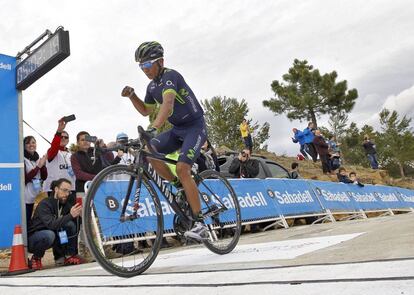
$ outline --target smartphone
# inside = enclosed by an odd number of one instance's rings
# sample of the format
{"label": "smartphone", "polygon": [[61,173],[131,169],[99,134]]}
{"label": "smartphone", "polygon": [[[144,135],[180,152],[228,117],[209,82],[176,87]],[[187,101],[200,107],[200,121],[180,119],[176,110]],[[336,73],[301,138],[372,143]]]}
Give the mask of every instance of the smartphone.
{"label": "smartphone", "polygon": [[82,206],[82,202],[83,200],[82,196],[77,196],[76,199],[76,203],[80,205],[81,206]]}
{"label": "smartphone", "polygon": [[74,114],[71,115],[67,116],[65,116],[63,117],[63,121],[67,123],[67,122],[74,121],[76,118]]}
{"label": "smartphone", "polygon": [[97,141],[97,137],[95,136],[85,135],[85,141],[89,142],[94,143]]}

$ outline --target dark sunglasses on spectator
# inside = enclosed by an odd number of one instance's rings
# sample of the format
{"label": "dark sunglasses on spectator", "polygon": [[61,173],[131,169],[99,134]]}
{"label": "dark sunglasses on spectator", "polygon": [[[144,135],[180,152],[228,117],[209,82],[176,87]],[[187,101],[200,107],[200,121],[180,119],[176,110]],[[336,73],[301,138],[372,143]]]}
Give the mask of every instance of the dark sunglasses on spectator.
{"label": "dark sunglasses on spectator", "polygon": [[139,63],[139,67],[142,69],[147,69],[151,67],[152,67],[152,66],[156,61],[160,59],[161,58],[157,58],[152,60],[151,60],[141,63]]}
{"label": "dark sunglasses on spectator", "polygon": [[61,136],[62,139],[69,139],[69,137],[67,136]]}

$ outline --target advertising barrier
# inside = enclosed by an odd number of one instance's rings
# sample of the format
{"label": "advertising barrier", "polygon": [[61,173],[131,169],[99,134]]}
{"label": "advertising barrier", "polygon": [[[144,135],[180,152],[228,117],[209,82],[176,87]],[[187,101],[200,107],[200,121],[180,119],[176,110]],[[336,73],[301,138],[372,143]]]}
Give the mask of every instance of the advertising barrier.
{"label": "advertising barrier", "polygon": [[354,200],[350,195],[350,187],[342,183],[327,182],[321,181],[307,181],[313,189],[323,208],[324,209],[328,209],[333,212],[337,211],[344,212],[353,212],[359,210],[359,208]]}
{"label": "advertising barrier", "polygon": [[264,179],[266,180],[261,180],[268,194],[273,197],[274,206],[279,209],[279,212],[285,216],[294,215],[299,215],[319,213],[324,211],[320,203],[312,189],[306,180],[271,179]]}
{"label": "advertising barrier", "polygon": [[[236,193],[241,209],[242,223],[248,223],[254,221],[266,220],[292,216],[323,215],[328,211],[333,213],[337,212],[344,213],[358,213],[366,211],[386,211],[392,209],[401,209],[414,207],[414,191],[400,188],[383,186],[366,185],[362,187],[352,184],[348,184],[319,181],[276,179],[229,179]],[[127,221],[124,225],[119,225],[119,217],[123,202],[122,198],[127,187],[128,181],[113,180],[102,183],[95,196],[94,204],[97,211],[99,211],[101,231],[106,239],[121,238],[124,231],[122,226],[129,226]],[[155,230],[155,207],[152,201],[148,196],[148,192],[144,186],[141,190],[140,203],[138,214],[147,218],[141,219],[141,223],[135,222],[136,234]],[[164,220],[164,230],[172,232],[174,212],[160,192],[159,193]],[[230,198],[220,194],[220,190],[214,187],[214,180],[207,180],[213,188],[216,194],[220,195],[227,207],[232,210],[233,206]],[[127,214],[132,212],[132,201],[127,208]]]}
{"label": "advertising barrier", "polygon": [[403,188],[395,188],[399,194],[401,201],[404,205],[403,208],[414,208],[414,190],[411,190]]}
{"label": "advertising barrier", "polygon": [[[371,192],[375,195],[378,201],[382,204],[382,208],[385,209],[395,209],[404,208],[408,206],[399,198],[398,188],[379,185],[365,185],[364,190],[364,191]],[[370,210],[374,209],[376,209],[371,207]]]}
{"label": "advertising barrier", "polygon": [[13,238],[13,232],[15,225],[21,224],[21,203],[20,194],[21,190],[20,185],[21,178],[20,175],[23,166],[20,160],[19,116],[18,93],[15,88],[15,74],[16,58],[0,54],[0,103],[1,107],[0,126],[0,132],[1,136],[0,145],[0,200],[2,204],[0,207],[0,214],[2,221],[0,227],[0,248],[4,248],[11,247]]}
{"label": "advertising barrier", "polygon": [[279,207],[275,206],[274,198],[267,187],[265,181],[258,179],[230,179],[229,181],[233,188],[238,198],[241,210],[242,220],[246,221],[262,219],[278,218],[282,214]]}

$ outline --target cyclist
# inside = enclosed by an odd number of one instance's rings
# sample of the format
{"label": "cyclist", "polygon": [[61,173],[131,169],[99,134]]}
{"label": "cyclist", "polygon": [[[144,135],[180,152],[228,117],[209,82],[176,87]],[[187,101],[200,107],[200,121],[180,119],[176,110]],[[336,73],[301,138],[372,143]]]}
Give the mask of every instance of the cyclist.
{"label": "cyclist", "polygon": [[135,52],[135,61],[139,63],[139,67],[151,81],[147,87],[144,102],[139,98],[132,87],[125,85],[121,95],[130,99],[136,110],[144,116],[147,116],[155,110],[156,104],[161,105],[154,121],[147,131],[155,135],[157,130],[168,120],[173,126],[170,130],[159,134],[151,140],[150,144],[159,153],[168,154],[180,149],[176,170],[178,178],[172,174],[170,170],[164,162],[158,160],[150,159],[151,164],[161,177],[171,182],[178,187],[182,185],[195,219],[194,227],[183,235],[199,241],[208,238],[207,228],[203,221],[197,187],[191,175],[191,167],[200,154],[201,147],[207,138],[207,134],[203,111],[192,90],[187,84],[181,74],[174,70],[164,67],[164,50],[160,43],[154,41],[142,43]]}

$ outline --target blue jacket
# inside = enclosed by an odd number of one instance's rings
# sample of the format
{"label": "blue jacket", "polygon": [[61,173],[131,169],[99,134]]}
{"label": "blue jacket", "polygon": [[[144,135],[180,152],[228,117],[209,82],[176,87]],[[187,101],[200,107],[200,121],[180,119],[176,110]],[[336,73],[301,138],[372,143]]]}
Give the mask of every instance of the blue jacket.
{"label": "blue jacket", "polygon": [[297,130],[294,136],[294,139],[301,145],[305,144],[305,137],[303,132],[299,130]]}
{"label": "blue jacket", "polygon": [[312,131],[308,127],[303,130],[304,139],[304,143],[312,143],[314,138],[314,135]]}

